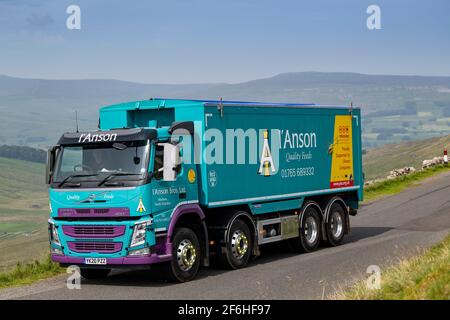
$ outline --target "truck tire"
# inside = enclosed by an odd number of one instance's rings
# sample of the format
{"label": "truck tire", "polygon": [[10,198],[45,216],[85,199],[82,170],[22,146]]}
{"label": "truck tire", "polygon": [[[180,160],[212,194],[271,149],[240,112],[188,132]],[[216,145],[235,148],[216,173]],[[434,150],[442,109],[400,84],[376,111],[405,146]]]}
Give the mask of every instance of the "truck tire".
{"label": "truck tire", "polygon": [[228,239],[226,239],[224,250],[220,256],[220,262],[223,267],[230,269],[235,269],[242,268],[246,266],[251,256],[252,250],[252,237],[249,229],[247,225],[244,221],[240,219],[233,220],[233,222],[228,231]]}
{"label": "truck tire", "polygon": [[194,232],[188,228],[178,228],[174,230],[172,245],[172,259],[167,267],[170,280],[178,282],[186,282],[195,278],[199,270],[201,258],[201,250],[198,238]]}
{"label": "truck tire", "polygon": [[342,243],[345,234],[346,216],[345,211],[340,204],[335,202],[331,205],[328,216],[326,225],[327,239],[327,243],[332,246],[336,246]]}
{"label": "truck tire", "polygon": [[299,237],[291,239],[288,242],[292,250],[299,252],[310,252],[314,251],[318,248],[321,238],[320,232],[321,228],[321,224],[320,213],[317,208],[314,202],[307,202],[305,205],[305,209],[300,217],[301,223],[299,233]]}
{"label": "truck tire", "polygon": [[107,277],[111,270],[109,269],[103,269],[85,268],[80,268],[80,273],[83,278],[90,280],[98,280],[103,279]]}

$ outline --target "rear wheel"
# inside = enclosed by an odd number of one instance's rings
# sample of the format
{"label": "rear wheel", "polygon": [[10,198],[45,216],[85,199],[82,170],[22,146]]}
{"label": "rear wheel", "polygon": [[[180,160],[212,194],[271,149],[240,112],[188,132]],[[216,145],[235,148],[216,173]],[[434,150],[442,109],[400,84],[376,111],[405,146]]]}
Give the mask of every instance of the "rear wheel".
{"label": "rear wheel", "polygon": [[301,219],[300,223],[299,238],[294,238],[289,240],[289,244],[293,250],[303,252],[311,252],[316,250],[320,242],[321,237],[320,233],[321,227],[320,211],[319,213],[318,206],[313,202],[309,202],[305,204],[305,208],[300,218]]}
{"label": "rear wheel", "polygon": [[109,269],[102,269],[84,268],[80,268],[80,272],[82,277],[89,280],[96,280],[103,279],[107,277],[111,270]]}
{"label": "rear wheel", "polygon": [[169,276],[173,281],[184,282],[194,279],[198,272],[200,265],[201,251],[198,239],[195,233],[190,228],[179,228],[174,231],[172,246],[172,259],[168,266],[167,265]]}
{"label": "rear wheel", "polygon": [[244,221],[240,219],[233,220],[233,222],[228,231],[228,239],[226,239],[225,250],[220,257],[221,264],[225,267],[233,269],[237,269],[246,266],[251,256],[252,248],[252,240],[250,231],[247,225]]}
{"label": "rear wheel", "polygon": [[345,231],[345,226],[346,216],[345,211],[340,204],[336,203],[331,204],[330,210],[328,216],[326,227],[327,235],[327,242],[332,246],[336,246],[342,243],[344,237]]}

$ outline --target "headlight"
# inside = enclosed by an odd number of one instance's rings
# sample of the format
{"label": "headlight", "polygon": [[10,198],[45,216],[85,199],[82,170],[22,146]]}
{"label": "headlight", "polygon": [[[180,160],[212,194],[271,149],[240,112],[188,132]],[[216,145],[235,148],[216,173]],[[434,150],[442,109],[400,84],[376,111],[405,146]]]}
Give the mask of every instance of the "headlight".
{"label": "headlight", "polygon": [[149,247],[145,247],[143,248],[129,251],[128,255],[130,256],[134,256],[149,255],[150,253],[150,249]]}
{"label": "headlight", "polygon": [[53,254],[57,254],[62,255],[63,253],[63,251],[59,248],[51,247],[51,253]]}
{"label": "headlight", "polygon": [[51,220],[49,220],[49,231],[50,241],[59,246],[61,246],[61,243],[58,235],[57,228]]}
{"label": "headlight", "polygon": [[134,228],[131,242],[130,247],[133,247],[141,245],[145,243],[147,226],[151,225],[153,221],[149,220],[148,221],[142,222],[135,224]]}

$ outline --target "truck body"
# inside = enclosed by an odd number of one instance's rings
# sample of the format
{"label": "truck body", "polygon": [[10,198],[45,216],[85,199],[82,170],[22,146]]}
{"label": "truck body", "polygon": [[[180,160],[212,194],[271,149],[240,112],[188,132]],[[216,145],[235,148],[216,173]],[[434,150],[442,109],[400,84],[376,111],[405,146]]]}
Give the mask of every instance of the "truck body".
{"label": "truck body", "polygon": [[49,232],[52,260],[64,265],[78,265],[86,278],[101,278],[115,267],[148,267],[157,263],[166,264],[169,275],[176,281],[193,280],[200,265],[208,266],[212,259],[231,269],[245,266],[252,255],[258,255],[260,246],[271,242],[284,241],[295,251],[314,251],[322,239],[333,245],[340,244],[344,235],[350,231],[350,215],[356,214],[359,201],[363,200],[363,184],[360,109],[355,107],[227,101],[163,99],[158,98],[108,106],[100,109],[99,129],[95,131],[65,133],[48,153],[47,170],[50,204]]}

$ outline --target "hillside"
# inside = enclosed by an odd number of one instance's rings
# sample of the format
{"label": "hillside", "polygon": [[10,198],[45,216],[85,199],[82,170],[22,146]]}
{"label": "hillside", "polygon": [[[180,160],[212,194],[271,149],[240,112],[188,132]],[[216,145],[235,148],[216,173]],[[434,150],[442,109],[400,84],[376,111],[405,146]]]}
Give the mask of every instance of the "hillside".
{"label": "hillside", "polygon": [[423,159],[430,159],[436,156],[442,156],[444,148],[447,148],[450,152],[450,135],[445,136],[396,144],[388,144],[381,147],[369,149],[363,157],[364,170],[366,178],[366,180],[377,178],[385,178],[388,174],[390,170],[407,166],[413,166],[417,169],[421,168]]}
{"label": "hillside", "polygon": [[20,160],[0,158],[0,271],[15,265],[19,261],[29,261],[36,258],[39,258],[48,253],[48,236],[47,229],[48,209],[48,199],[46,189],[44,182],[44,165]]}
{"label": "hillside", "polygon": [[45,163],[47,155],[44,150],[34,148],[26,146],[20,146],[0,145],[0,157],[23,160],[40,163]]}
{"label": "hillside", "polygon": [[10,144],[43,147],[54,144],[62,133],[75,129],[75,114],[74,110],[78,110],[79,124],[81,130],[95,129],[97,125],[99,107],[113,103],[157,97],[192,98],[216,99],[222,97],[227,100],[242,100],[300,102],[311,102],[319,104],[333,104],[348,105],[352,102],[363,109],[363,138],[365,147],[371,147],[389,143],[421,139],[450,133],[450,77],[370,75],[351,73],[298,72],[281,74],[273,77],[234,84],[194,84],[190,85],[144,84],[113,80],[55,80],[25,79],[0,76],[0,116],[3,120],[0,135],[0,144]]}

